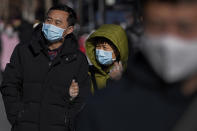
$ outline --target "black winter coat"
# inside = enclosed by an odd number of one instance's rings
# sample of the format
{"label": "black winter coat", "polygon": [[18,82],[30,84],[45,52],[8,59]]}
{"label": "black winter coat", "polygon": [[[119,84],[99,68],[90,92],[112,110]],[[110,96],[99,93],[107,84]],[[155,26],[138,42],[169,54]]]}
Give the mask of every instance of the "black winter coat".
{"label": "black winter coat", "polygon": [[181,92],[181,83],[168,84],[161,80],[152,69],[141,54],[136,54],[135,58],[131,58],[128,65],[128,69],[127,73],[122,80],[108,84],[107,88],[103,90],[96,93],[94,97],[89,99],[87,105],[81,113],[78,119],[77,127],[77,131],[170,131],[175,126],[178,119],[180,119],[184,112],[187,110],[188,106],[192,100],[192,96],[190,97],[185,97]]}
{"label": "black winter coat", "polygon": [[[90,90],[90,83],[88,73],[88,63],[85,56],[78,49],[76,40],[72,34],[67,36],[65,40],[61,51],[53,61],[50,61],[48,54],[47,43],[45,39],[42,34],[41,29],[37,30],[39,31],[34,32],[34,35],[30,43],[20,44],[16,47],[13,53],[9,64],[7,64],[5,71],[3,75],[3,82],[1,88],[2,93],[7,115],[9,121],[12,125],[12,131],[67,131],[69,126],[73,130],[73,121],[78,112],[83,108],[84,104],[84,100],[88,94]],[[75,100],[71,102],[69,98],[68,90],[71,84],[72,79],[76,79],[79,84],[79,96]]]}

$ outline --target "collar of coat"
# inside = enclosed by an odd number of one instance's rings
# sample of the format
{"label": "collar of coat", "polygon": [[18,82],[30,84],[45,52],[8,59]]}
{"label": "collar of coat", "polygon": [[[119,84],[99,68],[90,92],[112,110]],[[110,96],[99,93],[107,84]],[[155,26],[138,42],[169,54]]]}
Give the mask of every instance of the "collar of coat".
{"label": "collar of coat", "polygon": [[[35,29],[34,33],[33,31],[33,35],[30,45],[30,47],[35,55],[39,55],[42,51],[48,51],[47,42],[47,41],[44,36],[41,30],[42,30],[42,29],[41,25],[40,27],[37,28],[39,29]],[[75,34],[70,34],[66,36],[62,46],[62,50],[60,52],[60,56],[64,56],[74,54],[77,52],[78,48],[78,43],[74,35]]]}

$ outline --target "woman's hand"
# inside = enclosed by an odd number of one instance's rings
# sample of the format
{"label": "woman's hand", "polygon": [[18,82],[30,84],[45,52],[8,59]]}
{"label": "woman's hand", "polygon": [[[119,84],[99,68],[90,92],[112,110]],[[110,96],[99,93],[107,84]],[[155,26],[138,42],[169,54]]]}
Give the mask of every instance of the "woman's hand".
{"label": "woman's hand", "polygon": [[112,80],[120,80],[122,76],[123,70],[122,63],[120,62],[115,62],[111,70],[110,71],[109,75]]}

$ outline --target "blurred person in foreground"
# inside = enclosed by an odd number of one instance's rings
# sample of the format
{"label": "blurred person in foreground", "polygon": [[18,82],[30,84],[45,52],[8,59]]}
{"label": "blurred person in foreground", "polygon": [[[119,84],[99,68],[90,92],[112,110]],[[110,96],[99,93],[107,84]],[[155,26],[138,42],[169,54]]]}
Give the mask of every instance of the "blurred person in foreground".
{"label": "blurred person in foreground", "polygon": [[51,7],[48,12],[44,23],[36,27],[33,36],[29,42],[25,44],[18,44],[15,49],[10,60],[10,63],[7,65],[3,75],[3,80],[1,88],[1,92],[3,98],[8,119],[12,126],[12,131],[67,131],[73,130],[73,122],[76,115],[83,107],[85,99],[89,92],[90,83],[88,75],[88,63],[85,56],[78,50],[77,41],[72,33],[74,29],[74,25],[76,22],[76,15],[73,9],[65,5],[56,5],[58,6]]}
{"label": "blurred person in foreground", "polygon": [[103,25],[90,35],[86,42],[85,47],[86,45],[86,53],[90,61],[91,65],[89,70],[91,75],[93,88],[92,89],[93,92],[106,87],[106,85],[107,81],[111,80],[112,81],[117,81],[121,79],[123,73],[126,69],[128,57],[128,42],[126,34],[122,27],[118,25],[110,24],[106,24],[104,25]]}
{"label": "blurred person in foreground", "polygon": [[141,38],[141,51],[137,54],[129,59],[127,74],[118,82],[109,84],[108,86],[114,88],[107,88],[99,92],[92,98],[88,102],[82,113],[80,114],[77,125],[77,131],[171,131],[181,117],[186,111],[196,95],[197,85],[197,15],[197,0],[147,0],[143,2],[144,8],[143,12],[144,18],[144,34]]}

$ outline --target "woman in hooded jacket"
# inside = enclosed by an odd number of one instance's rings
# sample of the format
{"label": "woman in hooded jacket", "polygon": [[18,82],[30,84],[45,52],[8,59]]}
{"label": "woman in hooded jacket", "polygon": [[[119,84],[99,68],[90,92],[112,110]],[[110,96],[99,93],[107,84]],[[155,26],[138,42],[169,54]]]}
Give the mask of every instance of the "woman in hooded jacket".
{"label": "woman in hooded jacket", "polygon": [[90,73],[92,81],[92,92],[99,89],[105,88],[108,80],[120,80],[122,76],[122,73],[126,70],[128,57],[128,40],[126,34],[124,30],[121,26],[112,24],[107,24],[103,25],[90,35],[86,42],[85,47],[86,45],[86,53],[90,63]]}

